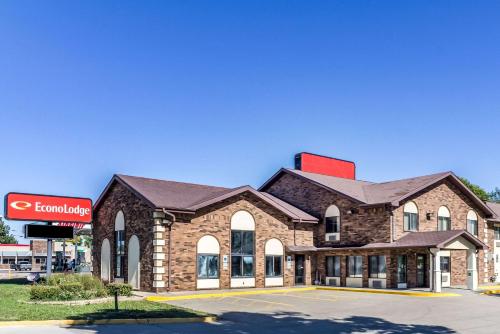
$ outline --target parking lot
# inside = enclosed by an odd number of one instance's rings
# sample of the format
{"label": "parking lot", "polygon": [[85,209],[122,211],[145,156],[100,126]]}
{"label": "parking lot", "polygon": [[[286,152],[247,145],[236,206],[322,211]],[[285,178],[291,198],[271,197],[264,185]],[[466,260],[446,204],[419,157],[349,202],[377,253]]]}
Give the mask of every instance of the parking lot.
{"label": "parking lot", "polygon": [[[220,320],[213,324],[138,325],[90,326],[80,326],[68,328],[50,328],[51,334],[70,333],[90,334],[94,333],[105,334],[129,332],[134,333],[201,333],[257,333],[261,334],[268,333],[498,333],[498,315],[500,307],[500,298],[459,290],[452,290],[461,295],[457,297],[419,297],[335,291],[300,291],[288,290],[283,292],[268,294],[242,295],[171,301],[167,303],[217,314]],[[41,329],[48,332],[48,328],[27,327],[22,329],[24,334],[38,333]],[[21,328],[2,328],[2,334],[20,333]]]}

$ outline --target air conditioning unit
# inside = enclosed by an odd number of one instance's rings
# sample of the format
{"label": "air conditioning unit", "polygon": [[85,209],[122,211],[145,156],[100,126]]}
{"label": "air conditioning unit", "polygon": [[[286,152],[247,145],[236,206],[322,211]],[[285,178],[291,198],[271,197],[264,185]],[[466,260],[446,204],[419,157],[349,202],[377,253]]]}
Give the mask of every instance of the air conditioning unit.
{"label": "air conditioning unit", "polygon": [[340,286],[340,278],[336,278],[328,277],[326,279],[326,285],[329,286]]}
{"label": "air conditioning unit", "polygon": [[495,241],[495,247],[499,247],[500,249],[500,241]]}
{"label": "air conditioning unit", "polygon": [[328,241],[339,241],[340,239],[340,233],[327,233],[325,236],[325,240]]}
{"label": "air conditioning unit", "polygon": [[442,275],[442,283],[448,283],[448,277],[450,276],[446,275]]}
{"label": "air conditioning unit", "polygon": [[383,285],[381,280],[373,280],[372,283],[372,287],[375,288],[380,289],[384,286]]}

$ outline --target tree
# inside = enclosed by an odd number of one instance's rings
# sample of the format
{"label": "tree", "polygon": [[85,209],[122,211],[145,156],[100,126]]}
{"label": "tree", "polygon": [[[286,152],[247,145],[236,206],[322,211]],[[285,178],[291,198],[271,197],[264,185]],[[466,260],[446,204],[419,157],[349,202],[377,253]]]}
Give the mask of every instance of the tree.
{"label": "tree", "polygon": [[490,193],[489,193],[481,187],[477,185],[473,184],[468,180],[466,178],[460,177],[460,180],[477,196],[482,200],[485,201],[489,201],[491,200]]}
{"label": "tree", "polygon": [[500,203],[500,188],[496,187],[489,195],[491,201],[495,202]]}
{"label": "tree", "polygon": [[15,237],[10,233],[10,228],[4,221],[2,217],[0,217],[0,244],[17,244],[17,241]]}

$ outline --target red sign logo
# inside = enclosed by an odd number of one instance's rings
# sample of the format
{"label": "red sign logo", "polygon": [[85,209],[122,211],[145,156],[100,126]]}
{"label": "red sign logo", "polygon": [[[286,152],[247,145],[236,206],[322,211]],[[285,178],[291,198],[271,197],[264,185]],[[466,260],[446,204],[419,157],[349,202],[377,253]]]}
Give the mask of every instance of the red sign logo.
{"label": "red sign logo", "polygon": [[55,221],[62,222],[91,223],[92,219],[92,201],[86,198],[64,197],[44,195],[25,194],[15,193],[8,193],[5,198],[5,218],[12,220],[19,220],[42,221],[54,222]]}

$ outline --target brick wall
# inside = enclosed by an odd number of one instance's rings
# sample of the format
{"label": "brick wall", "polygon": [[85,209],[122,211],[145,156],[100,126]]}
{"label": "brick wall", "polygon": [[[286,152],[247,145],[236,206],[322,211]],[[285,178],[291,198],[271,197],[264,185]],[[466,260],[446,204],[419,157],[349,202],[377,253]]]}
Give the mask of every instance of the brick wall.
{"label": "brick wall", "polygon": [[111,247],[111,276],[115,277],[114,236],[114,227],[116,214],[122,209],[125,219],[125,254],[124,269],[125,283],[127,280],[127,262],[128,244],[129,240],[132,235],[137,235],[139,240],[141,256],[140,259],[140,281],[141,289],[150,290],[152,286],[153,246],[152,242],[153,234],[153,210],[143,201],[119,183],[115,182],[110,188],[100,205],[94,212],[94,219],[92,228],[93,238],[93,245],[92,249],[93,261],[93,274],[100,278],[100,265],[101,247],[102,243],[105,238],[109,240]]}
{"label": "brick wall", "polygon": [[[322,220],[317,226],[315,235],[316,239],[316,245],[320,247],[325,246],[337,246],[362,245],[373,242],[390,242],[390,212],[383,207],[371,208],[360,208],[356,202],[344,196],[340,195],[304,180],[297,176],[283,173],[282,177],[272,184],[266,191],[283,200]],[[331,242],[325,241],[325,225],[323,221],[326,210],[332,203],[339,208],[341,215],[340,241],[336,242]],[[358,209],[358,213],[352,214],[347,212],[353,208]]]}
{"label": "brick wall", "polygon": [[[438,220],[437,213],[440,206],[445,206],[450,210],[452,230],[467,230],[466,219],[469,210],[474,210],[478,216],[478,239],[487,244],[490,248],[490,253],[493,249],[494,233],[492,227],[485,222],[485,214],[459,189],[453,184],[446,180],[444,180],[435,185],[420,192],[408,199],[408,201],[413,201],[417,205],[419,214],[419,231],[437,231]],[[481,250],[478,254],[478,275],[480,284],[493,274],[493,261],[485,262],[485,252]],[[394,217],[394,230],[395,240],[401,237],[408,233],[403,230],[403,213],[404,203],[393,211]],[[457,255],[455,261],[452,257],[452,266],[457,273],[466,272],[466,266]],[[466,283],[461,274],[452,279],[452,284],[457,284],[462,285]],[[426,214],[428,212],[434,213],[431,219],[427,221]],[[487,272],[483,269],[487,266]]]}
{"label": "brick wall", "polygon": [[[208,234],[214,236],[219,242],[220,248],[220,263],[224,255],[230,255],[230,220],[232,215],[239,210],[245,210],[252,214],[256,223],[255,238],[255,261],[256,287],[264,287],[265,269],[265,259],[264,250],[265,242],[271,238],[277,238],[285,245],[313,245],[313,224],[295,224],[295,230],[292,222],[283,214],[251,194],[244,193],[201,210],[195,217],[179,216],[172,229],[171,284],[171,291],[196,289],[197,268],[196,257],[196,248],[198,240],[203,236]],[[228,267],[225,271],[220,264],[220,288],[230,288],[230,259]],[[294,268],[287,269],[285,260],[284,267],[284,286],[294,285]],[[307,261],[306,272],[307,283],[310,284],[311,278],[310,261]],[[163,280],[167,281],[168,276],[165,272]],[[164,252],[168,254],[168,242]]]}

